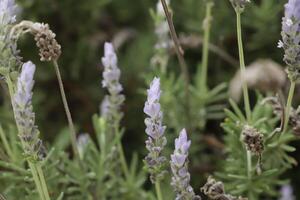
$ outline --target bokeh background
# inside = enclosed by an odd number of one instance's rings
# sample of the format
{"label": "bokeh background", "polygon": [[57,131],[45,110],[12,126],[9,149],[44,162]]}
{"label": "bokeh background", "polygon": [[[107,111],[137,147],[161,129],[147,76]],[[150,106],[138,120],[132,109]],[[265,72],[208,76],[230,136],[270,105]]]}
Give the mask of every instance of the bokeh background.
{"label": "bokeh background", "polygon": [[[151,71],[150,60],[153,54],[153,49],[156,39],[154,31],[154,23],[150,15],[150,10],[155,9],[157,1],[153,0],[19,0],[18,3],[22,6],[21,15],[22,19],[48,23],[57,36],[58,41],[62,47],[62,55],[59,61],[73,118],[80,133],[88,133],[93,137],[93,129],[91,121],[91,116],[99,111],[99,105],[105,92],[101,87],[101,75],[102,71],[101,58],[103,54],[103,45],[105,41],[113,41],[117,48],[119,60],[119,65],[122,71],[122,82],[127,100],[123,109],[125,113],[122,123],[126,129],[123,140],[126,153],[129,158],[132,152],[137,151],[142,154],[145,152],[144,145],[145,140],[143,106],[145,99],[144,91],[147,86],[144,79],[145,74]],[[269,58],[283,65],[283,52],[275,46],[280,38],[281,20],[285,0],[252,0],[252,4],[247,7],[242,19],[246,65],[260,58]],[[60,139],[57,135],[66,131],[67,125],[54,71],[52,67],[40,62],[37,55],[38,51],[31,37],[27,35],[20,43],[21,54],[25,60],[33,60],[37,65],[35,96],[34,101],[38,124],[42,133],[42,137],[50,143]],[[226,54],[226,58],[214,53],[210,53],[208,78],[210,87],[222,82],[229,82],[238,68],[238,56],[235,27],[235,14],[228,0],[217,0],[213,9],[211,41],[220,51]],[[203,33],[202,25],[205,8],[203,0],[172,0],[171,5],[174,16],[174,22],[178,33],[195,38],[196,42],[185,49],[185,57],[188,63],[190,73],[193,74],[201,60],[201,40]],[[223,130],[218,127],[219,121],[209,121],[205,132],[212,132],[222,141]],[[292,184],[298,189],[300,174],[299,168],[294,168],[284,175],[292,179]],[[180,74],[179,68],[175,55],[172,55],[168,70]],[[299,151],[293,155],[299,162],[300,158]],[[296,142],[294,146],[300,146]]]}

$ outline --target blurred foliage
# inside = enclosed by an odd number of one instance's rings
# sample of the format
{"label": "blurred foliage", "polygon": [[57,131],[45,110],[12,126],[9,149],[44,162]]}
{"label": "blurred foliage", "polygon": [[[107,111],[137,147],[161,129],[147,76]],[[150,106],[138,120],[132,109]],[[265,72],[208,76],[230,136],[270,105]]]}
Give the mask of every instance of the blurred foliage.
{"label": "blurred foliage", "polygon": [[[132,160],[132,172],[137,179],[131,180],[126,180],[132,188],[127,188],[130,200],[132,194],[130,189],[140,187],[143,181],[144,175],[134,171],[138,164],[135,156],[129,156],[135,151],[143,155],[145,151],[144,144],[145,137],[143,121],[144,117],[142,108],[144,103],[145,73],[149,76],[157,74],[150,66],[150,60],[154,53],[153,47],[155,43],[154,24],[149,11],[155,8],[156,1],[152,0],[133,1],[127,0],[19,0],[22,10],[22,19],[48,23],[56,34],[59,42],[62,46],[63,53],[59,61],[73,117],[79,132],[95,133],[91,116],[99,111],[99,103],[104,94],[100,82],[102,68],[100,61],[104,41],[110,40],[118,45],[119,65],[122,71],[122,81],[125,91],[126,101],[124,107],[125,116],[122,123],[126,125],[123,141],[128,160]],[[55,74],[52,67],[38,61],[37,52],[32,38],[25,38],[20,43],[21,54],[25,60],[33,60],[37,65],[34,105],[40,130],[47,142],[62,146],[57,149],[63,149],[68,146],[65,138],[67,125],[60,98]],[[246,64],[258,58],[267,57],[282,63],[282,52],[276,48],[280,36],[281,22],[281,16],[285,0],[252,0],[252,4],[248,6],[242,17]],[[235,15],[229,1],[216,1],[212,12],[213,16],[211,38],[211,43],[215,45],[221,50],[227,52],[234,60],[238,59],[235,26]],[[175,26],[179,33],[192,34],[202,39],[202,24],[205,9],[204,0],[191,0],[177,1],[173,0],[171,4]],[[182,87],[182,82],[179,77],[180,71],[175,54],[170,54],[168,80],[164,82],[164,92],[169,94],[165,96],[174,100],[165,106],[164,111],[169,117],[177,120],[167,125],[179,130],[184,124],[182,120],[180,106],[183,97],[178,94]],[[220,83],[229,81],[238,67],[226,62],[223,57],[210,51],[208,74],[208,83],[210,88],[217,88]],[[195,176],[213,172],[221,163],[211,166],[210,161],[204,169],[202,163],[206,155],[221,153],[213,148],[200,148],[202,141],[195,139],[193,146],[206,154],[192,153],[192,162],[197,161],[192,169],[192,175]],[[216,136],[218,140],[222,141],[223,133],[217,124],[222,120],[208,117],[202,113],[206,117],[207,121],[200,116],[194,116],[194,122],[199,120],[200,126],[196,125],[197,134],[211,135]],[[201,44],[195,48],[185,49],[185,55],[191,75],[196,73],[201,58]],[[72,196],[76,191],[87,189],[94,174],[86,179],[76,178],[76,166],[65,165],[66,169],[75,174],[75,182],[74,191],[69,191]],[[9,109],[10,105],[5,96],[1,95],[0,119],[2,124],[8,124],[12,119]],[[19,196],[23,197],[26,192],[23,184],[15,187],[6,185],[1,181],[0,188],[8,188],[12,191],[3,191],[4,194],[18,190]],[[103,159],[97,155],[99,143],[92,143],[87,151],[92,153],[94,160]],[[297,169],[293,169],[285,174],[283,178],[291,178],[293,183],[298,182],[300,174],[294,175]],[[15,173],[23,173],[24,168],[18,170],[1,174],[1,176],[8,176],[13,177]],[[9,136],[16,135],[12,127],[3,127],[10,132]],[[296,159],[300,160],[298,151],[292,154]],[[97,141],[97,132],[90,137]],[[65,155],[55,152],[62,160]],[[233,135],[226,135],[225,142],[230,137],[237,137]],[[96,171],[91,163],[89,171]],[[74,195],[74,199],[79,199],[84,197]],[[196,107],[202,102],[194,101]],[[191,88],[196,94],[198,88]],[[24,173],[22,178],[27,178],[28,174]],[[197,182],[197,187],[204,184]],[[148,195],[143,193],[133,195]],[[175,108],[179,110],[169,109],[170,107]],[[252,94],[254,102],[256,97]],[[198,99],[203,98],[198,94]],[[292,145],[299,146],[296,142]],[[23,166],[22,163],[16,166]],[[58,196],[59,192],[53,195]],[[26,188],[34,187],[30,185]]]}

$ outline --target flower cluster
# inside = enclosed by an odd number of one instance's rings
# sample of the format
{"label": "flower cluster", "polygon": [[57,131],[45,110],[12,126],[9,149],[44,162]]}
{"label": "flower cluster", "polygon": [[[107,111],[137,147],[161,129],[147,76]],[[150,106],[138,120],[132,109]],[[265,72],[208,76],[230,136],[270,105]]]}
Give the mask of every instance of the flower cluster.
{"label": "flower cluster", "polygon": [[282,187],[280,191],[281,196],[279,200],[295,200],[295,196],[293,194],[293,189],[291,185],[286,185],[282,186]]}
{"label": "flower cluster", "polygon": [[250,3],[250,0],[230,0],[231,3],[234,8],[237,12],[242,12],[244,9],[247,3]]}
{"label": "flower cluster", "polygon": [[13,104],[16,122],[18,127],[19,132],[19,136],[22,142],[23,147],[26,155],[27,156],[35,160],[42,160],[45,156],[45,149],[42,142],[39,138],[39,132],[38,128],[35,124],[35,113],[33,112],[32,101],[32,91],[34,83],[33,77],[35,72],[35,66],[32,62],[28,62],[23,64],[21,73],[18,79],[17,84],[17,88],[15,93],[13,97]]}
{"label": "flower cluster", "polygon": [[285,6],[285,15],[282,19],[282,30],[281,34],[282,38],[283,39],[278,42],[278,48],[283,48],[285,53],[284,56],[284,60],[288,66],[287,71],[289,78],[293,81],[299,80],[300,78],[300,42],[300,1],[298,0],[289,0],[287,4]]}
{"label": "flower cluster", "polygon": [[121,94],[122,90],[123,90],[122,86],[119,81],[121,73],[120,69],[118,68],[117,57],[116,53],[115,53],[113,45],[110,43],[105,43],[104,48],[104,56],[102,59],[102,63],[104,67],[102,86],[108,90],[109,94],[105,96],[100,108],[101,112],[101,116],[105,118],[108,122],[114,124],[118,124],[122,117],[122,113],[120,112],[120,108],[125,99],[124,95]]}
{"label": "flower cluster", "polygon": [[18,9],[17,5],[16,5],[14,0],[1,0],[0,3],[0,26],[10,24],[15,22],[16,20],[16,14],[18,10]]}
{"label": "flower cluster", "polygon": [[10,40],[10,38],[8,37],[11,26],[11,24],[15,22],[16,20],[16,15],[19,9],[18,8],[14,0],[1,0],[0,3],[0,75],[7,75],[10,71],[14,71],[20,66],[15,66],[19,63],[19,59],[17,47],[15,42]]}
{"label": "flower cluster", "polygon": [[201,200],[200,196],[195,195],[193,188],[190,185],[190,175],[188,171],[188,151],[191,144],[191,141],[187,139],[187,134],[185,129],[183,129],[180,133],[179,137],[175,140],[175,149],[172,155],[171,154],[171,159],[170,163],[172,172],[173,174],[171,184],[173,187],[176,193],[176,200]]}
{"label": "flower cluster", "polygon": [[261,155],[264,149],[264,144],[263,135],[256,129],[255,128],[248,125],[245,125],[242,131],[242,137],[243,141],[246,146],[247,150],[256,155]]}
{"label": "flower cluster", "polygon": [[48,24],[40,23],[36,23],[29,21],[23,21],[13,26],[12,30],[10,32],[10,38],[14,40],[16,40],[23,34],[27,33],[27,32],[31,33],[34,37],[36,44],[39,49],[40,60],[43,61],[54,61],[58,59],[61,54],[61,47],[58,43],[55,38],[56,36],[50,29]]}
{"label": "flower cluster", "polygon": [[58,43],[55,38],[56,36],[50,29],[48,24],[39,23],[35,23],[37,28],[37,30],[34,36],[34,38],[36,42],[36,44],[39,49],[40,60],[43,61],[52,61],[56,60],[60,57],[61,53],[61,47]]}
{"label": "flower cluster", "polygon": [[[155,46],[155,53],[151,60],[151,64],[156,68],[156,67],[160,68],[161,71],[165,73],[167,65],[169,59],[168,50],[170,47],[170,43],[169,28],[165,15],[162,4],[161,4],[160,0],[158,0],[156,7],[156,13],[154,17],[155,25],[155,32],[157,39]],[[170,0],[166,0],[167,5],[171,4],[170,3]]]}
{"label": "flower cluster", "polygon": [[149,116],[145,119],[146,130],[145,131],[149,138],[146,141],[146,147],[149,152],[144,161],[148,170],[151,174],[150,178],[153,183],[158,179],[161,179],[165,173],[163,169],[166,162],[166,158],[162,155],[162,151],[167,142],[166,138],[164,134],[166,127],[162,125],[163,114],[161,110],[159,101],[161,92],[160,87],[160,79],[155,78],[150,85],[150,87],[147,91],[147,100],[144,107],[144,113]]}

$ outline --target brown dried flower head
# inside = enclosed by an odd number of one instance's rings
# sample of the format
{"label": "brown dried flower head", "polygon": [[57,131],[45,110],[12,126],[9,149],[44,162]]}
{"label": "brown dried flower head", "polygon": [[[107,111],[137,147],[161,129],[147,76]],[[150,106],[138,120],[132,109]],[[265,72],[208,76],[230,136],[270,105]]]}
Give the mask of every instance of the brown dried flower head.
{"label": "brown dried flower head", "polygon": [[54,61],[58,59],[60,57],[61,53],[61,47],[58,43],[55,38],[56,36],[50,29],[48,24],[40,23],[36,23],[29,21],[23,21],[14,26],[11,31],[10,36],[13,39],[18,39],[20,35],[21,35],[28,32],[32,34],[33,35],[36,42],[36,44],[39,49],[40,60],[43,61]]}
{"label": "brown dried flower head", "polygon": [[263,134],[262,134],[256,129],[255,128],[248,125],[245,125],[242,131],[242,139],[244,143],[246,146],[247,150],[251,151],[254,154],[260,156],[262,153],[264,149],[264,145],[263,142],[264,142],[263,138]]}
{"label": "brown dried flower head", "polygon": [[220,181],[216,181],[214,178],[210,176],[207,181],[206,183],[201,189],[202,192],[211,199],[214,200],[248,200],[245,198],[239,197],[235,197],[231,195],[225,193],[224,184]]}

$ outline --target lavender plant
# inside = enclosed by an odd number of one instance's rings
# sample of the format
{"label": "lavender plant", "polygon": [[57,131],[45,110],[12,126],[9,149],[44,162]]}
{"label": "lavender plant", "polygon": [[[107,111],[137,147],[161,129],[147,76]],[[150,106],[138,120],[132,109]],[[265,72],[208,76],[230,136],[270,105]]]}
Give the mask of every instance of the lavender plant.
{"label": "lavender plant", "polygon": [[[219,119],[226,115],[226,119],[221,125],[225,132],[224,145],[215,139],[224,149],[226,159],[222,159],[216,164],[220,169],[214,174],[224,182],[209,177],[206,184],[200,189],[208,198],[218,200],[244,200],[243,195],[250,200],[278,197],[278,187],[284,185],[289,181],[282,175],[298,162],[289,154],[296,149],[289,144],[299,135],[300,109],[295,109],[291,106],[295,87],[298,76],[298,0],[290,0],[286,5],[285,16],[282,23],[282,39],[279,44],[285,51],[284,60],[288,66],[287,71],[291,84],[286,107],[275,97],[264,98],[257,93],[257,102],[251,110],[246,81],[242,81],[244,98],[245,114],[234,101],[228,100],[233,110],[225,109],[219,102],[226,98],[225,85],[221,84],[211,89],[208,83],[210,41],[211,36],[212,18],[215,14],[213,6],[225,5],[217,1],[205,0],[205,18],[203,22],[202,61],[196,71],[195,76],[191,76],[189,66],[192,62],[185,61],[181,38],[177,36],[173,22],[173,13],[169,0],[160,0],[156,7],[156,13],[152,11],[157,39],[154,48],[154,54],[151,60],[152,72],[147,75],[147,80],[152,79],[143,111],[147,116],[145,120],[147,138],[146,143],[147,154],[144,160],[144,167],[150,176],[150,181],[155,187],[156,195],[148,189],[146,173],[141,169],[138,154],[134,153],[129,164],[125,158],[122,141],[124,130],[120,125],[123,117],[122,109],[125,99],[120,81],[121,74],[115,49],[112,43],[104,43],[104,55],[101,60],[104,67],[102,85],[107,91],[100,106],[100,113],[93,116],[92,121],[95,134],[81,134],[77,137],[57,61],[61,55],[61,47],[57,41],[55,33],[51,31],[48,24],[25,21],[15,24],[17,8],[13,0],[0,0],[0,82],[4,92],[9,97],[4,97],[5,105],[0,107],[0,198],[29,200],[36,199],[48,200],[53,199],[91,200],[95,199],[123,199],[128,200],[143,199],[148,200],[159,199],[193,200],[201,198],[192,187],[195,183],[200,185],[205,173],[199,168],[205,165],[207,161],[218,160],[214,148],[207,148],[203,142],[206,135],[192,134],[189,141],[185,128],[180,131],[179,137],[175,139],[173,153],[169,156],[170,146],[176,134],[184,126],[190,132],[195,133],[218,130],[206,128],[207,121],[211,119]],[[69,125],[69,131],[64,130],[53,140],[45,145],[51,147],[47,153],[37,126],[32,103],[35,67],[32,62],[23,63],[17,47],[18,38],[28,32],[33,35],[37,45],[41,61],[53,62],[57,77],[63,102]],[[239,56],[242,80],[245,72],[244,52],[242,39],[241,16],[250,0],[229,0],[236,13]],[[172,50],[176,53],[181,69],[180,77],[169,67]],[[282,186],[281,199],[294,199],[290,187]],[[135,149],[124,145],[126,152]],[[73,154],[67,150],[71,142]],[[210,166],[209,173],[213,171],[215,166]],[[118,43],[118,38],[113,38],[114,43]],[[172,185],[174,191],[167,192]],[[3,110],[10,114],[3,114]],[[11,101],[9,107],[7,101]]]}
{"label": "lavender plant", "polygon": [[175,148],[174,152],[171,156],[171,160],[170,163],[173,176],[172,177],[171,185],[173,186],[174,190],[176,193],[176,199],[189,200],[201,200],[200,196],[196,195],[195,194],[192,187],[190,185],[190,174],[188,171],[188,150],[191,144],[191,141],[187,139],[187,134],[185,129],[183,129],[180,133],[179,137],[175,140]]}
{"label": "lavender plant", "polygon": [[285,7],[285,15],[282,19],[282,33],[281,31],[282,40],[279,41],[278,46],[279,48],[283,48],[285,53],[283,59],[287,65],[287,70],[288,76],[291,82],[286,108],[286,112],[284,125],[283,132],[287,131],[288,119],[289,119],[290,109],[292,105],[292,101],[294,93],[296,81],[299,79],[299,75],[298,71],[299,67],[299,52],[298,48],[299,44],[298,37],[299,39],[299,32],[300,22],[299,24],[300,17],[299,13],[300,5],[300,1],[296,0],[289,0]]}
{"label": "lavender plant", "polygon": [[162,195],[160,189],[160,182],[166,172],[164,168],[167,160],[163,155],[163,151],[164,147],[167,143],[166,136],[165,138],[164,134],[166,127],[162,125],[163,115],[160,105],[159,101],[161,93],[160,86],[160,79],[155,77],[150,85],[150,87],[147,91],[147,100],[144,107],[144,113],[148,116],[145,120],[146,129],[145,131],[149,138],[146,141],[146,147],[149,152],[144,161],[148,172],[150,173],[150,178],[152,183],[155,184],[157,193],[157,199],[162,200]]}

